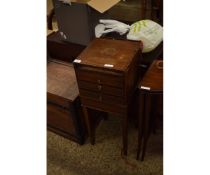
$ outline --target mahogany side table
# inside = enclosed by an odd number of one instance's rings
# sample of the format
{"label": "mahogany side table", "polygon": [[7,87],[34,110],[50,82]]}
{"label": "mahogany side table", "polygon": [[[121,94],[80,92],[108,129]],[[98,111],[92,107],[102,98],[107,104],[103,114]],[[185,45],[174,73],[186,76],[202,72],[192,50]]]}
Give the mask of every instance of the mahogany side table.
{"label": "mahogany side table", "polygon": [[154,103],[154,98],[152,98],[156,95],[163,94],[163,61],[161,60],[155,60],[151,65],[140,82],[138,86],[139,92],[139,106],[140,104],[139,111],[139,117],[138,138],[137,159],[138,161],[141,149],[141,143],[143,139],[143,147],[141,159],[143,162],[145,156],[147,141],[148,141],[150,129],[151,125],[150,126],[151,114],[152,110],[154,110],[152,107]]}
{"label": "mahogany side table", "polygon": [[123,154],[127,156],[127,138],[128,116],[128,108],[134,93],[137,88],[138,82],[138,66],[140,55],[141,55],[140,42],[137,42],[121,40],[105,39],[99,38],[93,40],[89,45],[74,61],[74,66],[76,74],[79,90],[87,127],[90,138],[91,144],[95,144],[95,132],[92,128],[91,123],[91,117],[87,111],[88,108],[106,112],[110,113],[114,113],[122,119],[123,150]]}

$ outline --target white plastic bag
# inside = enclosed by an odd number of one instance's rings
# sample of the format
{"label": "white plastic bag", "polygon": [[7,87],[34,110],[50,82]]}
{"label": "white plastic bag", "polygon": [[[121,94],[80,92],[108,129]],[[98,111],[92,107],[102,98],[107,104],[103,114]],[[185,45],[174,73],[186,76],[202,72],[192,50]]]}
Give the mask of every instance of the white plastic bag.
{"label": "white plastic bag", "polygon": [[105,29],[105,25],[103,24],[98,24],[97,26],[96,24],[95,30],[95,34],[96,38],[100,38],[103,33]]}
{"label": "white plastic bag", "polygon": [[127,35],[127,39],[132,40],[140,41],[141,40],[143,44],[143,51],[141,52],[149,52],[153,50],[160,44],[163,39],[163,30],[162,26],[155,22],[151,20],[142,20],[137,22],[136,22],[130,26],[130,30],[128,34]]}
{"label": "white plastic bag", "polygon": [[95,33],[96,37],[100,37],[103,34],[112,32],[116,32],[120,34],[121,35],[122,35],[129,31],[130,27],[130,26],[124,23],[120,22],[116,20],[105,19],[101,19],[99,20],[100,24],[98,24],[95,28]]}
{"label": "white plastic bag", "polygon": [[124,23],[120,22],[116,20],[112,20],[102,19],[98,21],[101,21],[99,22],[105,25],[105,28],[108,30],[105,30],[101,33],[106,33],[115,32],[120,33],[118,34],[122,35],[129,31],[130,27],[130,26]]}

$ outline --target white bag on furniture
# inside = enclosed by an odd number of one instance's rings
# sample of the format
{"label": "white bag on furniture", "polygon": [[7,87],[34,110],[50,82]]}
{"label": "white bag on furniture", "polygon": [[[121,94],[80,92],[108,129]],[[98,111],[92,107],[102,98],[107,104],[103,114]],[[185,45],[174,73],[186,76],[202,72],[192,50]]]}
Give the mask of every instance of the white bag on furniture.
{"label": "white bag on furniture", "polygon": [[136,22],[131,25],[129,33],[127,35],[127,39],[131,40],[135,40],[137,41],[141,40],[143,43],[143,53],[152,51],[153,50],[160,44],[163,39],[163,27],[157,23],[151,20],[142,20],[137,22]]}

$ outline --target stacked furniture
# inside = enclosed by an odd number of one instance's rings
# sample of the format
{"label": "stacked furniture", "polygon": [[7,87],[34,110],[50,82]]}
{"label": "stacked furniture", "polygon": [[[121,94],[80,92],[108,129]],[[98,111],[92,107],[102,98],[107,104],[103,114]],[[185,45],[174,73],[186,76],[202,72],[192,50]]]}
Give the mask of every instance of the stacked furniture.
{"label": "stacked furniture", "polygon": [[[140,42],[126,41],[125,36],[120,36],[115,33],[110,33],[100,39],[95,39],[86,49],[86,46],[69,42],[65,42],[61,36],[61,32],[52,32],[47,38],[47,50],[48,54],[47,75],[47,119],[48,129],[72,140],[80,144],[83,144],[87,135],[89,134],[92,145],[95,141],[95,129],[97,124],[106,114],[106,112],[114,113],[121,117],[122,121],[123,154],[127,156],[127,134],[128,118],[132,116],[127,114],[131,111],[134,113],[139,106],[136,102],[138,97],[137,83],[143,76],[152,62],[163,54],[163,42],[152,52],[141,54]],[[144,10],[142,16],[148,11],[146,1],[142,1]],[[147,135],[143,137],[140,132],[139,137],[139,142],[145,137],[144,146],[147,142]],[[161,1],[151,1],[159,9]],[[139,124],[139,132],[145,130],[141,124]],[[48,19],[48,23],[51,23],[53,13]],[[48,29],[53,28],[49,24]],[[71,65],[74,59],[74,67]],[[146,145],[143,149],[146,150]]]}

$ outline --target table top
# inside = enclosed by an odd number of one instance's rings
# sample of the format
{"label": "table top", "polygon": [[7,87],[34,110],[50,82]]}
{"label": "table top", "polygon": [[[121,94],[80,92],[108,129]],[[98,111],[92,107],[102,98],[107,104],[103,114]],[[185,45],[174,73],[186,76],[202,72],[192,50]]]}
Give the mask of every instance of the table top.
{"label": "table top", "polygon": [[50,60],[47,65],[47,92],[61,97],[69,100],[72,101],[77,98],[77,97],[79,94],[78,87],[74,70],[73,65],[69,63],[65,63],[60,61],[54,60]]}
{"label": "table top", "polygon": [[147,91],[152,93],[159,92],[163,92],[163,61],[161,60],[155,60],[148,69],[143,78],[140,82],[138,86],[139,89],[142,90]]}
{"label": "table top", "polygon": [[99,68],[110,69],[118,71],[126,71],[136,54],[141,53],[140,44],[140,42],[126,41],[122,40],[104,39],[99,38],[94,40],[88,45],[88,46],[74,61],[74,63],[78,63],[83,65],[87,65]]}

